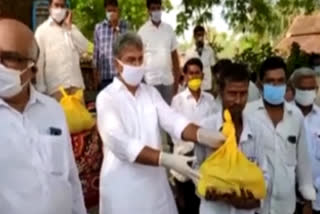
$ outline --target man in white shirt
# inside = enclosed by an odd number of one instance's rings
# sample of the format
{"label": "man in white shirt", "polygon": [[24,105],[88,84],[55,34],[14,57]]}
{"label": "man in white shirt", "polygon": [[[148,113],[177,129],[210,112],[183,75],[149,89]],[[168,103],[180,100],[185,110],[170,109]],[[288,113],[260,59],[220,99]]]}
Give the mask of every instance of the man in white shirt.
{"label": "man in white shirt", "polygon": [[[225,66],[221,74],[221,80],[219,84],[219,90],[222,103],[222,108],[219,112],[204,119],[200,124],[205,127],[214,131],[221,130],[224,122],[223,114],[225,109],[229,110],[236,129],[236,135],[239,149],[246,155],[249,160],[257,164],[262,170],[264,174],[266,184],[268,183],[267,168],[267,164],[263,150],[264,150],[263,146],[260,142],[263,131],[264,132],[263,128],[256,119],[243,112],[247,102],[249,86],[249,74],[245,65],[237,64],[230,64]],[[260,207],[262,201],[252,198],[247,198],[246,194],[239,197],[232,195],[227,199],[221,195],[216,194],[213,198],[201,198],[200,214],[254,214]],[[200,145],[196,145],[196,152],[197,162],[196,167],[200,167],[203,162],[213,153],[213,149]]]}
{"label": "man in white shirt", "polygon": [[260,73],[261,82],[263,86],[263,99],[250,103],[247,107],[247,111],[252,117],[257,119],[264,126],[264,131],[260,143],[264,145],[265,152],[268,163],[268,172],[270,175],[270,179],[267,197],[263,204],[261,214],[291,214],[295,212],[296,198],[295,186],[297,177],[298,190],[306,200],[315,200],[315,191],[313,187],[311,165],[307,149],[307,141],[304,124],[304,119],[299,109],[293,105],[286,103],[284,98],[286,90],[286,65],[280,57],[272,57],[267,59],[262,63]]}
{"label": "man in white shirt", "polygon": [[[187,88],[183,91],[175,96],[172,101],[171,105],[173,109],[182,114],[188,119],[194,123],[199,124],[202,120],[211,115],[215,112],[215,104],[214,99],[212,95],[200,89],[203,83],[202,81],[204,77],[203,68],[203,64],[199,58],[190,58],[186,63],[183,69],[185,80],[187,83]],[[177,191],[177,197],[179,213],[181,214],[186,213],[191,213],[195,214],[199,213],[199,206],[200,202],[198,198],[195,194],[195,187],[192,181],[174,172],[171,173],[175,176],[175,184]],[[190,142],[186,143],[175,139],[173,139],[174,145],[174,153],[182,155],[193,154],[194,143]]]}
{"label": "man in white shirt", "polygon": [[85,87],[80,67],[80,56],[87,50],[88,42],[86,38],[81,33],[76,26],[72,25],[72,12],[66,8],[66,0],[49,0],[50,8],[49,7],[50,16],[47,21],[40,25],[36,31],[35,36],[40,48],[40,57],[37,66],[39,70],[37,74],[36,86],[39,91],[54,97],[59,101],[62,96],[58,88],[63,86],[70,95],[79,89],[84,89]]}
{"label": "man in white shirt", "polygon": [[34,67],[39,55],[39,51],[32,32],[23,24],[15,20],[1,19],[0,25],[0,130],[0,207],[1,213],[8,214],[19,214],[23,213],[42,214],[86,214],[81,186],[72,150],[70,138],[63,111],[56,101],[36,91],[31,85],[31,79],[35,77]]}
{"label": "man in white shirt", "polygon": [[150,20],[145,23],[140,29],[138,34],[141,36],[144,44],[144,62],[146,66],[145,80],[147,84],[155,86],[168,104],[170,104],[173,96],[177,93],[178,89],[180,73],[180,68],[178,52],[177,51],[178,45],[175,33],[171,26],[161,20],[161,16],[162,10],[161,11],[162,0],[147,0],[147,6],[150,17]]}
{"label": "man in white shirt", "polygon": [[290,79],[291,83],[295,90],[295,102],[296,104],[303,114],[306,128],[306,133],[308,140],[308,149],[311,160],[312,166],[313,178],[314,186],[317,190],[317,199],[312,203],[313,213],[320,213],[320,154],[320,108],[315,104],[315,100],[317,95],[318,88],[315,71],[309,68],[300,68],[295,71],[292,75]]}
{"label": "man in white shirt", "polygon": [[115,63],[118,74],[113,83],[106,88],[98,95],[97,104],[98,129],[104,145],[104,152],[105,156],[100,178],[100,214],[126,214],[130,213],[149,214],[177,214],[177,212],[172,193],[169,186],[165,168],[174,170],[194,180],[198,180],[198,173],[191,169],[188,163],[195,158],[161,152],[161,141],[160,128],[168,132],[176,139],[197,142],[216,148],[225,140],[220,132],[210,132],[193,124],[169,107],[155,88],[141,83],[144,74],[143,57],[143,44],[141,39],[136,33],[127,33],[119,36],[113,47]]}
{"label": "man in white shirt", "polygon": [[[213,67],[213,75],[215,82],[216,86],[213,92],[214,95],[216,99],[216,104],[219,111],[222,107],[222,105],[219,89],[219,85],[220,79],[221,81],[220,75],[226,67],[228,67],[233,62],[229,59],[220,59]],[[260,98],[260,92],[256,85],[251,81],[249,82],[248,97],[247,101],[248,103],[256,100]]]}
{"label": "man in white shirt", "polygon": [[195,57],[200,58],[203,64],[204,79],[203,80],[202,89],[211,92],[212,88],[212,82],[213,84],[212,77],[212,69],[215,64],[215,55],[212,49],[209,45],[205,44],[205,30],[203,26],[197,26],[194,28],[193,35],[195,43],[195,44],[187,53],[187,59],[189,59]]}

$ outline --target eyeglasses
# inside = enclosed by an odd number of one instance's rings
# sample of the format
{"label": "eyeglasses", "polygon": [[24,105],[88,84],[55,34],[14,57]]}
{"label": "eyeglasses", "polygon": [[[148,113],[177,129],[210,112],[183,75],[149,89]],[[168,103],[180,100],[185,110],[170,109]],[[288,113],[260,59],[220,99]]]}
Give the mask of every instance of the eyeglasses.
{"label": "eyeglasses", "polygon": [[0,63],[9,68],[21,70],[23,70],[29,67],[30,67],[31,64],[35,64],[36,63],[34,59],[29,58],[25,57],[20,54],[16,52],[4,51],[0,52]]}

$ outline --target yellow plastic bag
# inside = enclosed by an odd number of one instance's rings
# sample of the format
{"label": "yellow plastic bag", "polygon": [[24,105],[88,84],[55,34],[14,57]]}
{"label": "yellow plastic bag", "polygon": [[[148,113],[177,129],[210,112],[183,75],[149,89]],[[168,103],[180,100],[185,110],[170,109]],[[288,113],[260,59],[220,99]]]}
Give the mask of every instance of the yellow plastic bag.
{"label": "yellow plastic bag", "polygon": [[68,95],[64,89],[62,88],[59,89],[63,96],[61,100],[60,99],[60,103],[65,113],[67,122],[69,129],[72,134],[82,132],[82,131],[91,129],[95,125],[95,121],[88,110],[86,108],[83,104],[82,102],[83,98],[83,92],[82,90],[78,90],[75,94],[71,95]]}
{"label": "yellow plastic bag", "polygon": [[256,199],[263,199],[266,195],[266,188],[262,170],[255,164],[249,161],[245,155],[239,150],[237,145],[235,128],[229,111],[225,111],[224,114],[225,121],[222,132],[226,137],[225,144],[221,146],[218,150],[206,159],[200,168],[201,179],[198,184],[197,190],[201,197],[205,197],[208,190],[212,188],[216,190],[220,194],[230,193],[234,192],[239,196],[241,196],[241,189],[252,192]]}

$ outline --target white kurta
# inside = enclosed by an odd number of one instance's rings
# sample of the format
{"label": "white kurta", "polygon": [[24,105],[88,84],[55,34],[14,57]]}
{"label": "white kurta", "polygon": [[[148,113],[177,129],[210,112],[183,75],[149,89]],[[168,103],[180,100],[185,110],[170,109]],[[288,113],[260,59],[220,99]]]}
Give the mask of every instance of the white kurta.
{"label": "white kurta", "polygon": [[152,167],[134,163],[141,150],[146,146],[156,149],[161,149],[160,126],[172,135],[179,139],[183,130],[189,122],[171,109],[163,100],[155,88],[142,84],[139,87],[134,97],[117,77],[113,83],[102,91],[97,99],[98,128],[103,141],[105,158],[104,159],[100,179],[100,214],[177,214],[174,198],[170,189],[165,169],[161,167]]}

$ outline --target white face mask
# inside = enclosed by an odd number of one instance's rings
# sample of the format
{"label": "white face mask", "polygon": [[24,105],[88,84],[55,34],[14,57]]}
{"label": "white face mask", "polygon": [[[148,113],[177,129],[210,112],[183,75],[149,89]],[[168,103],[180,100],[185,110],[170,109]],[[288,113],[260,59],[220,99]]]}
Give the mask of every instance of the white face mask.
{"label": "white face mask", "polygon": [[1,64],[0,65],[0,98],[10,98],[20,93],[24,87],[25,86],[30,82],[28,81],[22,85],[21,84],[21,75],[26,72],[29,68],[29,67],[23,71],[22,72],[18,70],[8,68]]}
{"label": "white face mask", "polygon": [[141,82],[144,76],[145,70],[143,65],[141,66],[135,66],[127,65],[122,62],[119,60],[117,60],[122,67],[123,67],[123,72],[122,70],[121,76],[126,83],[131,86],[138,86]]}
{"label": "white face mask", "polygon": [[302,106],[311,106],[314,102],[316,98],[316,90],[302,90],[296,89],[295,97],[295,101]]}
{"label": "white face mask", "polygon": [[51,16],[57,23],[61,23],[64,19],[66,16],[67,9],[65,8],[52,8],[51,11]]}
{"label": "white face mask", "polygon": [[151,13],[151,17],[152,21],[157,22],[155,23],[159,23],[161,20],[162,15],[162,11],[160,10],[158,11],[154,11]]}
{"label": "white face mask", "polygon": [[111,20],[112,12],[106,12],[106,17],[108,21]]}

